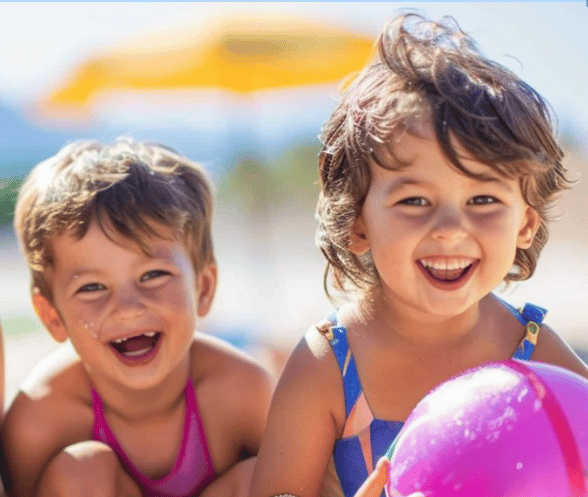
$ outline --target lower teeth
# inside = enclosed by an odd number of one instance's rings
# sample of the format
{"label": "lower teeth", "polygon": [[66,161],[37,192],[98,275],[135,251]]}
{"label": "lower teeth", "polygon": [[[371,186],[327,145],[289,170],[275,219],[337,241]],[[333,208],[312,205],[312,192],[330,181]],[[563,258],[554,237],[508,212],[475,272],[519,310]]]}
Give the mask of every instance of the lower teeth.
{"label": "lower teeth", "polygon": [[124,353],[125,356],[129,356],[133,357],[142,355],[146,353],[151,349],[148,348],[143,349],[134,351],[128,351]]}
{"label": "lower teeth", "polygon": [[[437,274],[434,274],[431,269],[427,268],[427,272],[436,280],[440,282],[447,283],[451,283],[456,281],[463,277],[467,272],[470,269],[471,265],[462,269],[460,273],[454,278],[446,278],[447,274],[450,270],[441,271],[443,270],[436,270]],[[445,273],[442,275],[446,277],[443,277],[441,276],[441,273]]]}

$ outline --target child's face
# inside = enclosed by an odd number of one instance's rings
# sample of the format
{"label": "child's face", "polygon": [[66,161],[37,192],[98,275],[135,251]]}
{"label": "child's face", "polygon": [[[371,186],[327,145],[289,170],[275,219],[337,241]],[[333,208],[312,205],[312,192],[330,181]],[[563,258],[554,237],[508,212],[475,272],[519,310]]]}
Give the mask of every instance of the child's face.
{"label": "child's face", "polygon": [[212,300],[216,281],[216,269],[212,264],[196,275],[188,252],[181,241],[171,237],[171,230],[154,224],[161,234],[170,238],[150,237],[146,239],[149,249],[149,256],[134,242],[114,232],[112,242],[94,220],[83,238],[79,241],[67,234],[55,238],[52,243],[55,264],[48,270],[48,278],[51,283],[54,299],[53,305],[40,295],[34,295],[34,302],[41,319],[57,341],[70,339],[94,382],[112,380],[129,388],[146,388],[156,385],[174,372],[187,371],[188,350],[195,330],[197,316],[206,315]]}
{"label": "child's face", "polygon": [[381,281],[381,287],[388,301],[407,306],[413,316],[416,309],[428,314],[451,316],[463,312],[495,288],[505,277],[512,265],[517,247],[529,248],[539,223],[539,215],[523,200],[518,180],[504,178],[489,167],[474,160],[462,159],[468,170],[487,175],[492,181],[481,181],[459,173],[450,165],[432,134],[416,135],[406,133],[394,144],[393,151],[398,159],[409,162],[409,166],[399,170],[386,169],[374,163],[370,163],[371,181],[365,202],[352,234],[350,249],[358,255],[370,249]]}

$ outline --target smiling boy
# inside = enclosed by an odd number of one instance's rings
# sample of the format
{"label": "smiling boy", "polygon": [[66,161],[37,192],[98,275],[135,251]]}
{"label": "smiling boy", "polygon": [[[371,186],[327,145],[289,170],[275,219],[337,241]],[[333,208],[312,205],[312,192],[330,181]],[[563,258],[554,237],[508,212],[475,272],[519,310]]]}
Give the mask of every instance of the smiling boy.
{"label": "smiling boy", "polygon": [[17,201],[15,226],[31,270],[34,307],[47,330],[57,342],[69,341],[71,345],[50,356],[35,369],[14,400],[1,432],[10,476],[9,491],[12,496],[149,496],[186,497],[198,494],[245,457],[256,454],[263,431],[273,384],[267,374],[252,360],[219,339],[197,332],[198,321],[208,313],[215,293],[217,274],[211,235],[212,197],[208,178],[200,166],[164,146],[120,140],[110,146],[88,141],[72,143],[36,167],[23,186]]}

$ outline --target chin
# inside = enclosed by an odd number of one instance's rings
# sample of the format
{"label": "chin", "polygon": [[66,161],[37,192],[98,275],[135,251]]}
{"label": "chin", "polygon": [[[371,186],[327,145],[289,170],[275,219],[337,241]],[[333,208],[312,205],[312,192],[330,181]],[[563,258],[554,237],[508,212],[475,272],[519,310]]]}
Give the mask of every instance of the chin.
{"label": "chin", "polygon": [[426,312],[442,317],[450,318],[458,316],[464,313],[480,300],[473,299],[468,296],[463,297],[451,296],[447,296],[446,298],[430,300],[425,305]]}

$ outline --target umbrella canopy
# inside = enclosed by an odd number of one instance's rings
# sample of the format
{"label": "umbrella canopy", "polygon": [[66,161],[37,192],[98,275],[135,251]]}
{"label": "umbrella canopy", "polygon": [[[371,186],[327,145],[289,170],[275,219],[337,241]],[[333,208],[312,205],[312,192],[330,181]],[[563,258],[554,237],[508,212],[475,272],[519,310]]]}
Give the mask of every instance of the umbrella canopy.
{"label": "umbrella canopy", "polygon": [[149,35],[130,42],[124,46],[107,51],[86,61],[60,86],[41,102],[41,111],[52,113],[84,114],[90,112],[94,103],[110,92],[153,92],[202,89],[226,91],[238,94],[248,94],[265,90],[312,85],[331,84],[362,68],[372,54],[373,38],[319,22],[284,16],[240,15],[213,18],[204,23],[198,21],[192,26]]}

